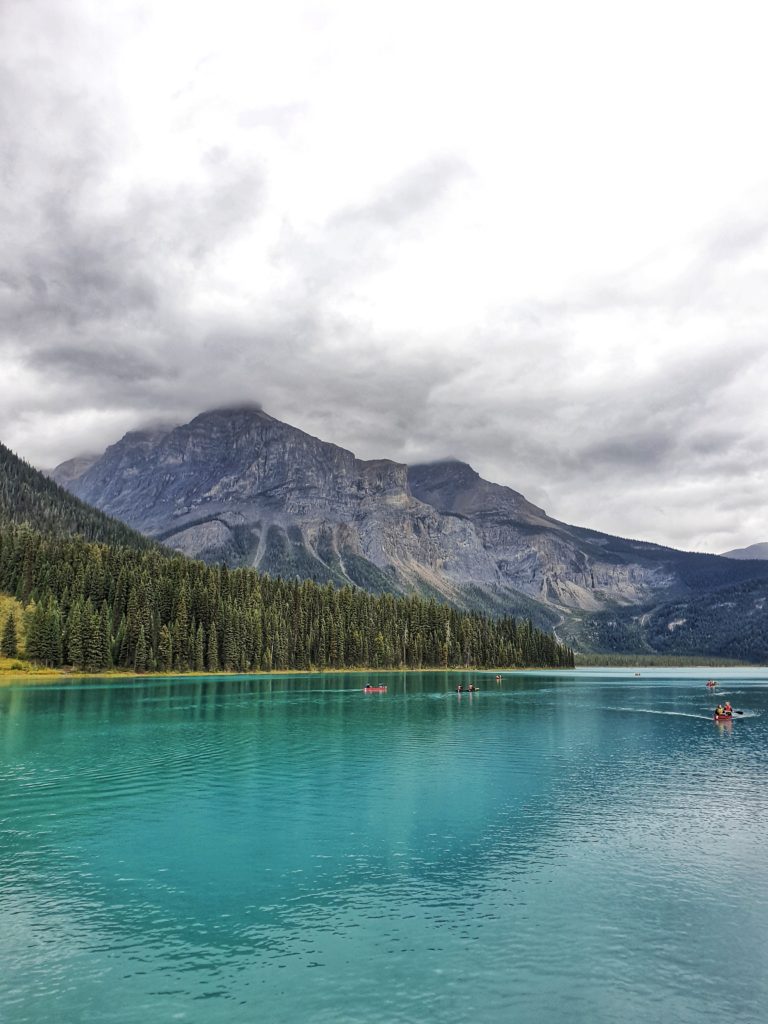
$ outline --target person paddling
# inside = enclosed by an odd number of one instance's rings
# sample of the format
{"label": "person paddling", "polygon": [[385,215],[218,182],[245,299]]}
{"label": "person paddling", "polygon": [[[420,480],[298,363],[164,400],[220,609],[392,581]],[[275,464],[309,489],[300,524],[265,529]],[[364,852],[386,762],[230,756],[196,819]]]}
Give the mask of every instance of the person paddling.
{"label": "person paddling", "polygon": [[720,704],[719,703],[715,710],[715,713],[716,717],[722,717],[724,714],[724,709],[722,705]]}
{"label": "person paddling", "polygon": [[723,713],[728,716],[731,717],[733,713],[732,707],[729,701],[726,701],[723,707]]}

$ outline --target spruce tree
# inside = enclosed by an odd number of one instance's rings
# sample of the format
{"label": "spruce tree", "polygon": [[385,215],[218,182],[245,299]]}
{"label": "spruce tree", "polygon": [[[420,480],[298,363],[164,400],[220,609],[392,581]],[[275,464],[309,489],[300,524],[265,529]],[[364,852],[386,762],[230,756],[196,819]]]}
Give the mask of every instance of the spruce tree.
{"label": "spruce tree", "polygon": [[171,632],[168,626],[164,624],[160,629],[159,636],[157,654],[157,669],[162,672],[170,672],[173,665],[173,648]]}
{"label": "spruce tree", "polygon": [[210,672],[218,672],[220,665],[219,661],[218,638],[216,623],[212,622],[210,626],[208,637],[207,658],[207,667]]}
{"label": "spruce tree", "polygon": [[82,669],[84,664],[84,644],[83,613],[82,604],[78,601],[72,607],[67,621],[66,636],[66,657],[69,663],[76,669]]}
{"label": "spruce tree", "polygon": [[18,641],[15,613],[11,610],[5,623],[0,640],[0,653],[7,658],[13,658],[17,656],[18,650]]}
{"label": "spruce tree", "polygon": [[25,629],[26,637],[25,654],[28,659],[35,662],[44,662],[46,638],[46,621],[45,610],[42,602],[38,601],[27,609],[25,613]]}
{"label": "spruce tree", "polygon": [[99,614],[100,653],[101,665],[102,668],[111,668],[113,664],[112,653],[112,641],[111,618],[106,600],[103,600]]}
{"label": "spruce tree", "polygon": [[98,613],[90,611],[90,599],[86,605],[89,612],[84,617],[84,667],[86,671],[91,672],[97,671],[104,667],[103,662],[103,650],[101,626],[101,621]]}
{"label": "spruce tree", "polygon": [[195,636],[195,648],[194,667],[196,672],[203,672],[205,668],[204,651],[204,632],[202,624],[199,624]]}
{"label": "spruce tree", "polygon": [[142,672],[146,671],[147,665],[148,652],[143,623],[139,629],[134,658],[134,663],[133,667],[136,672]]}

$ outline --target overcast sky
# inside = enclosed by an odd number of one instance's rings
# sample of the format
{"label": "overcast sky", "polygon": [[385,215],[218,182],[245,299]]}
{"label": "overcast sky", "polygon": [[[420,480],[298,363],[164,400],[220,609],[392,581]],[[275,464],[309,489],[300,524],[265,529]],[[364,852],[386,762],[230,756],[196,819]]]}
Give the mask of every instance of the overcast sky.
{"label": "overcast sky", "polygon": [[0,0],[0,439],[40,467],[105,446],[149,419],[185,421],[204,409],[243,400],[360,455],[413,462],[447,456],[462,457],[489,478],[512,486],[562,520],[693,549],[718,550],[768,539],[768,133],[765,129],[768,19],[762,2],[430,0],[215,0]]}

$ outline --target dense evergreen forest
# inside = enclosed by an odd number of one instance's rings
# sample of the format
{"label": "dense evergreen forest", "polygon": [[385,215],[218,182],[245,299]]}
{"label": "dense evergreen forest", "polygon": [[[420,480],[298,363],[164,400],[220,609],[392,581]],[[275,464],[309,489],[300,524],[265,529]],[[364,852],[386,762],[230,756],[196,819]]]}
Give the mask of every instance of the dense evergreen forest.
{"label": "dense evergreen forest", "polygon": [[764,579],[748,580],[701,595],[696,595],[644,609],[624,609],[593,616],[586,625],[580,638],[585,647],[606,653],[639,652],[664,656],[706,657],[762,664],[768,663],[768,587]]}
{"label": "dense evergreen forest", "polygon": [[123,524],[79,500],[16,455],[0,442],[0,523],[24,523],[44,533],[63,534],[77,534],[88,540],[143,549],[153,547],[153,542]]}
{"label": "dense evergreen forest", "polygon": [[24,526],[0,527],[0,589],[17,597],[26,607],[26,656],[49,667],[68,664],[79,670],[96,671],[114,666],[139,671],[235,671],[360,667],[541,666],[572,667],[573,653],[527,622],[460,612],[422,597],[375,596],[361,590],[270,578],[250,569],[229,570],[161,552],[90,543],[79,537],[45,536]]}
{"label": "dense evergreen forest", "polygon": [[[135,671],[229,671],[361,667],[383,668],[535,666],[572,667],[574,653],[526,621],[461,612],[423,597],[401,597],[264,576],[253,570],[210,566],[171,553],[74,498],[0,445],[0,590],[17,598],[25,608],[26,658],[46,666],[72,665],[78,671],[98,671],[114,667]],[[7,656],[17,648],[16,621],[0,623],[0,645]]]}

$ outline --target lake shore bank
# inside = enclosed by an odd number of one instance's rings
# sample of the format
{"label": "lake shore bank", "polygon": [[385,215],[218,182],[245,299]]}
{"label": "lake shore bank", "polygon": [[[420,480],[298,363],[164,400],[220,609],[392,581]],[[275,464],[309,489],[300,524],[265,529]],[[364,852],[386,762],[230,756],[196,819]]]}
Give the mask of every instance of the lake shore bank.
{"label": "lake shore bank", "polygon": [[532,667],[467,667],[379,668],[353,667],[298,670],[288,669],[255,672],[227,671],[181,671],[132,673],[121,669],[103,670],[96,672],[76,671],[71,668],[36,668],[12,669],[2,664],[13,659],[0,659],[0,687],[22,684],[43,684],[85,679],[107,683],[123,680],[143,681],[168,679],[245,678],[301,677],[317,675],[329,676],[350,674],[365,675],[421,674],[438,672],[456,674],[476,673],[492,675],[497,674],[571,672],[593,668],[612,669],[626,671],[675,667],[699,670],[705,675],[718,668],[758,668],[766,666],[740,666],[733,663],[719,664],[704,661],[681,664],[674,666],[642,663],[613,665],[604,663],[593,665],[582,663],[571,669]]}
{"label": "lake shore bank", "polygon": [[554,671],[567,671],[562,669],[545,669],[538,667],[469,667],[378,668],[354,667],[298,670],[291,669],[251,672],[217,670],[211,671],[128,672],[122,669],[103,670],[95,672],[77,671],[70,668],[52,668],[11,670],[0,665],[0,686],[21,682],[28,683],[45,683],[75,679],[102,679],[106,682],[121,680],[133,680],[195,678],[268,678],[282,676],[340,675],[344,674],[379,675],[444,672],[449,673],[500,673]]}

